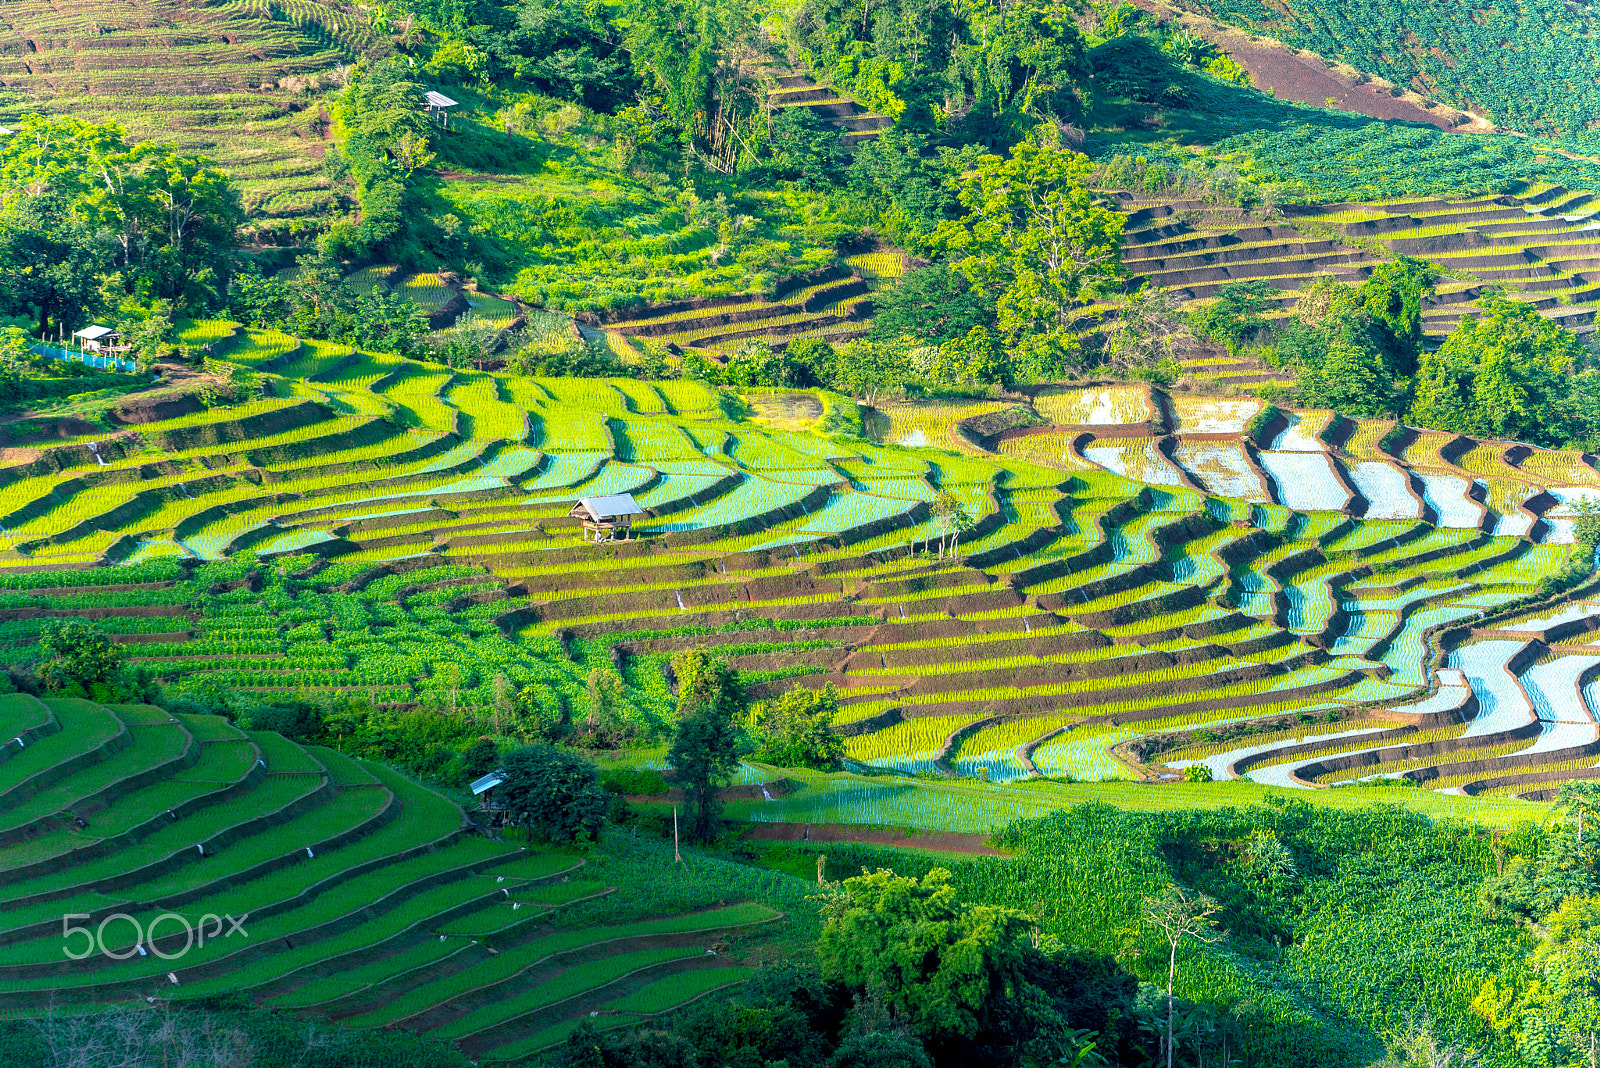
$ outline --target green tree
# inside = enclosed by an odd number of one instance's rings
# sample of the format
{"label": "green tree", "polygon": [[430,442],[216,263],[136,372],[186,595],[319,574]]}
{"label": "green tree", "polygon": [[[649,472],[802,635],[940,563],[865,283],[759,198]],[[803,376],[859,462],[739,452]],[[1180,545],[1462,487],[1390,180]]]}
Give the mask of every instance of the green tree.
{"label": "green tree", "polygon": [[[1027,118],[1051,120],[1051,126],[1081,119],[1087,102],[1090,67],[1085,43],[1070,8],[1044,0],[1022,0],[1017,3],[986,5],[977,35],[982,59],[969,53],[977,97],[976,108],[1001,118],[1008,113]],[[995,123],[997,131],[1005,126]]]}
{"label": "green tree", "polygon": [[1211,302],[1190,314],[1189,323],[1194,335],[1202,340],[1221,342],[1230,354],[1236,354],[1241,346],[1267,324],[1263,313],[1279,295],[1279,291],[1264,279],[1227,283],[1218,288]]}
{"label": "green tree", "polygon": [[796,384],[811,386],[826,384],[833,379],[838,366],[838,355],[832,345],[823,338],[811,337],[802,337],[788,344],[785,350],[785,355],[797,380]]}
{"label": "green tree", "polygon": [[26,330],[17,326],[7,326],[0,330],[0,365],[9,370],[19,372],[32,369],[40,358],[33,350],[34,341]]}
{"label": "green tree", "polygon": [[574,724],[572,732],[568,739],[571,744],[598,749],[615,749],[627,744],[639,735],[638,729],[626,714],[625,683],[618,673],[610,667],[597,667],[591,670],[587,679],[587,694],[588,708],[586,714]]}
{"label": "green tree", "polygon": [[755,704],[750,714],[749,722],[757,747],[753,755],[756,760],[781,766],[800,766],[829,771],[838,769],[845,750],[844,742],[831,727],[839,709],[837,688],[830,682],[818,690],[796,687],[775,698]]}
{"label": "green tree", "polygon": [[[1600,963],[1600,897],[1572,895],[1536,929],[1542,939],[1528,959],[1532,976],[1493,977],[1483,982],[1470,1008],[1525,1058],[1525,1063],[1587,1064],[1600,1053]],[[1565,1045],[1568,1057],[1557,1060],[1558,1047]]]}
{"label": "green tree", "polygon": [[1055,377],[1080,363],[1081,346],[1075,321],[1079,310],[1105,290],[1120,272],[1119,243],[1125,216],[1097,204],[1086,184],[1094,166],[1086,156],[1063,148],[1056,127],[1047,124],[1013,149],[1010,158],[983,157],[963,186],[960,199],[968,214],[939,228],[937,241],[952,257],[953,266],[979,288],[997,294],[997,324],[1020,370],[1035,381]]}
{"label": "green tree", "polygon": [[1298,381],[1300,403],[1307,407],[1335,409],[1357,417],[1376,417],[1395,412],[1404,402],[1396,392],[1393,378],[1388,374],[1382,354],[1368,347],[1342,342],[1335,342],[1328,345],[1320,357],[1301,370]]}
{"label": "green tree", "polygon": [[599,783],[599,771],[593,764],[568,751],[543,743],[537,743],[507,752],[499,764],[507,776],[496,792],[509,817],[528,829],[533,836],[560,844],[597,840],[611,799]]}
{"label": "green tree", "polygon": [[[893,243],[921,256],[934,251],[930,240],[940,224],[960,215],[959,193],[962,174],[984,151],[977,145],[931,149],[926,134],[909,129],[903,121],[870,141],[862,142],[856,150],[848,172],[847,186],[851,202],[859,207],[871,224]],[[964,279],[959,282],[963,290],[970,289]],[[925,270],[941,270],[938,264]],[[892,337],[904,331],[897,328]]]}
{"label": "green tree", "polygon": [[1408,377],[1414,373],[1422,342],[1422,306],[1434,291],[1441,276],[1437,268],[1421,260],[1401,255],[1397,259],[1379,264],[1361,285],[1357,294],[1361,308],[1384,326],[1388,339],[1389,373],[1398,377]]}
{"label": "green tree", "polygon": [[[324,734],[324,709],[308,701],[287,699],[271,704],[256,705],[245,709],[242,718],[249,729],[275,732],[296,741],[315,742]],[[363,710],[370,712],[370,706]]]}
{"label": "green tree", "polygon": [[499,749],[494,740],[488,737],[480,737],[463,751],[458,758],[460,771],[457,780],[462,784],[468,784],[488,774],[496,768],[500,761]]}
{"label": "green tree", "polygon": [[929,367],[930,374],[936,380],[975,385],[1010,384],[1013,368],[1001,340],[987,326],[979,325],[973,327],[966,335],[946,341],[933,350],[933,358]]}
{"label": "green tree", "polygon": [[796,370],[785,353],[775,352],[769,343],[761,339],[751,339],[729,357],[722,370],[722,383],[737,387],[781,387],[799,384]]}
{"label": "green tree", "polygon": [[1579,779],[1563,783],[1558,794],[1558,802],[1565,808],[1567,815],[1575,821],[1577,838],[1580,845],[1584,840],[1584,825],[1586,817],[1591,817],[1600,807],[1600,782],[1586,779]]}
{"label": "green tree", "polygon": [[1557,1021],[1577,1054],[1587,1056],[1592,1066],[1600,1055],[1600,898],[1569,897],[1561,908],[1546,919],[1545,940],[1534,954],[1534,961],[1548,981],[1553,995],[1550,1015]]}
{"label": "green tree", "polygon": [[1481,437],[1512,439],[1557,447],[1590,436],[1600,427],[1600,413],[1587,404],[1574,404],[1574,399],[1596,397],[1597,373],[1587,367],[1590,357],[1579,338],[1536,312],[1532,305],[1492,295],[1479,301],[1484,313],[1467,315],[1436,352],[1423,354],[1419,362],[1408,423]]}
{"label": "green tree", "polygon": [[103,232],[96,232],[76,215],[72,202],[63,196],[45,194],[13,198],[0,212],[0,307],[18,315],[36,315],[40,337],[68,334],[82,325],[99,301],[101,274],[112,268],[116,251]]}
{"label": "green tree", "polygon": [[410,230],[421,213],[408,210],[411,200],[405,184],[411,169],[421,157],[433,128],[424,109],[423,85],[413,80],[416,71],[398,56],[372,65],[358,65],[334,109],[334,118],[346,136],[342,148],[361,210],[359,222],[334,224],[319,244],[324,253],[339,259],[365,255],[398,243]]}
{"label": "green tree", "polygon": [[966,276],[943,263],[907,271],[893,287],[874,295],[875,308],[870,337],[881,342],[910,336],[925,345],[936,345],[967,336],[972,330],[994,326],[996,312],[993,298],[972,284]]}
{"label": "green tree", "polygon": [[930,504],[930,511],[939,540],[939,552],[941,556],[953,555],[958,548],[960,537],[975,525],[973,518],[951,493],[945,491],[938,494]]}
{"label": "green tree", "polygon": [[130,347],[138,359],[146,364],[164,357],[173,351],[173,323],[171,301],[157,300],[152,302],[143,318],[127,318],[118,322],[117,327],[124,343]]}
{"label": "green tree", "polygon": [[1027,962],[1032,924],[1025,914],[997,906],[965,904],[957,898],[948,870],[936,868],[919,880],[882,869],[844,880],[824,904],[824,927],[817,946],[825,975],[875,999],[932,1047],[947,1046],[999,1029],[1012,1008],[1008,1003],[1028,993]]}
{"label": "green tree", "polygon": [[285,330],[297,336],[336,341],[366,349],[408,355],[436,354],[422,345],[428,330],[428,320],[414,301],[391,292],[362,293],[343,283],[344,267],[329,259],[315,259],[304,263],[292,278],[264,278],[252,266],[234,277],[228,300],[232,313],[246,324]]}
{"label": "green tree", "polygon": [[830,384],[872,406],[885,395],[902,388],[915,373],[910,356],[911,338],[901,338],[889,341],[875,341],[865,338],[853,338],[836,350],[837,362]]}
{"label": "green tree", "polygon": [[730,718],[744,710],[744,696],[735,674],[726,662],[699,648],[676,653],[670,661],[670,668],[677,685],[676,711],[680,720],[704,708]]}
{"label": "green tree", "polygon": [[529,684],[516,692],[516,710],[523,719],[526,728],[533,736],[548,739],[556,736],[563,721],[563,710],[560,705],[560,700],[545,687]]}
{"label": "green tree", "polygon": [[689,806],[690,840],[708,843],[716,838],[721,810],[721,790],[730,782],[739,760],[742,733],[738,725],[744,709],[743,694],[727,664],[701,650],[688,650],[675,655],[670,663],[678,684],[677,709],[679,717],[667,757]]}
{"label": "green tree", "polygon": [[[129,146],[122,126],[90,123],[75,118],[33,115],[18,121],[15,135],[0,139],[0,191],[4,192],[7,260],[38,258],[38,268],[24,274],[33,283],[29,296],[15,288],[16,277],[4,279],[3,297],[32,303],[40,309],[42,330],[51,316],[72,320],[87,307],[88,278],[119,282],[125,295],[171,300],[186,307],[211,304],[223,292],[244,214],[238,195],[225,174],[206,159],[182,155],[172,145],[148,141]],[[64,244],[62,252],[50,253],[51,244]]]}
{"label": "green tree", "polygon": [[922,1044],[913,1036],[897,1031],[855,1031],[844,1036],[829,1063],[829,1068],[933,1068],[933,1064]]}
{"label": "green tree", "polygon": [[108,682],[115,676],[122,662],[122,653],[119,647],[92,623],[84,620],[65,620],[46,623],[38,643],[37,677],[47,689],[60,689],[75,684],[85,686]]}

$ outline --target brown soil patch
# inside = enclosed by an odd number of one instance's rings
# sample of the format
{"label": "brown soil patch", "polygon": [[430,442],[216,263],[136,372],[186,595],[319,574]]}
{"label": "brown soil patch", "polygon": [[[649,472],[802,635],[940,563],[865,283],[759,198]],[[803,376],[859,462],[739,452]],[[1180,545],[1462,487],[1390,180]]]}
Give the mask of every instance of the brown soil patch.
{"label": "brown soil patch", "polygon": [[1457,127],[1451,124],[1455,116],[1462,113],[1446,105],[1431,110],[1421,106],[1422,98],[1412,93],[1392,97],[1386,88],[1358,81],[1356,76],[1328,67],[1318,56],[1294,54],[1276,42],[1253,40],[1243,31],[1167,7],[1158,0],[1134,0],[1140,8],[1165,17],[1178,19],[1188,30],[1206,38],[1246,69],[1258,89],[1271,90],[1276,99],[1344,110],[1380,119],[1427,123],[1451,132],[1482,132],[1493,129],[1493,125],[1469,114],[1470,122]]}
{"label": "brown soil patch", "polygon": [[745,835],[746,839],[792,842],[807,841],[821,843],[847,842],[972,855],[1010,856],[990,845],[985,835],[950,832],[917,831],[908,837],[904,829],[870,825],[810,824],[785,823],[758,823]]}

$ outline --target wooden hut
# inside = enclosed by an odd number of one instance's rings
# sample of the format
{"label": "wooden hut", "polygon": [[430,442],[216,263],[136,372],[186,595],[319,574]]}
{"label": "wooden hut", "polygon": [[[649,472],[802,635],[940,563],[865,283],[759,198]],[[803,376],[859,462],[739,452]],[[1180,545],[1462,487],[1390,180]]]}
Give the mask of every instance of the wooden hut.
{"label": "wooden hut", "polygon": [[425,92],[425,109],[430,117],[438,117],[442,126],[448,127],[448,109],[458,106],[458,102],[436,91],[430,90]]}
{"label": "wooden hut", "polygon": [[585,531],[585,541],[592,532],[596,543],[621,537],[625,539],[630,536],[633,517],[645,514],[631,494],[624,493],[601,496],[582,497],[567,514],[580,519]]}

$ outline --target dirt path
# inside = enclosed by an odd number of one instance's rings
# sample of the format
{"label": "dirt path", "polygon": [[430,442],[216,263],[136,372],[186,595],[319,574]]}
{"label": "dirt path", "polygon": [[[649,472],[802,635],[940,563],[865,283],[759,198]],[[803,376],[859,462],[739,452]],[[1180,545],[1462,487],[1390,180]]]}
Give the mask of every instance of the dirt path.
{"label": "dirt path", "polygon": [[515,175],[487,174],[473,174],[460,172],[452,170],[436,170],[432,172],[436,178],[447,181],[474,182],[482,183],[487,182],[514,184],[521,179]]}
{"label": "dirt path", "polygon": [[989,845],[985,835],[949,832],[917,831],[908,837],[904,829],[871,825],[775,823],[758,823],[744,836],[748,839],[790,842],[807,841],[817,843],[847,842],[972,855],[997,856],[1011,856]]}

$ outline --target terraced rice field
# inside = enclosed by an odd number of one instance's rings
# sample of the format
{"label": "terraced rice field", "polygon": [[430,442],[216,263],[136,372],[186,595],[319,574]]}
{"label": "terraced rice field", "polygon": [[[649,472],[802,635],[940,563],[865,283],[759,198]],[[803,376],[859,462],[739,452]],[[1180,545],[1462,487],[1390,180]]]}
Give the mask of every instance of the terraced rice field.
{"label": "terraced rice field", "polygon": [[724,357],[757,338],[780,350],[799,337],[819,338],[835,344],[866,334],[873,308],[871,292],[904,269],[899,253],[881,252],[856,255],[835,265],[794,278],[770,300],[757,295],[680,302],[636,309],[604,323],[607,334],[620,339],[636,339],[701,351],[705,355]]}
{"label": "terraced rice field", "polygon": [[[514,1062],[560,1040],[578,1020],[607,1011],[613,1026],[653,1015],[745,977],[744,950],[780,913],[722,890],[723,902],[653,916],[646,901],[606,912],[614,887],[590,874],[581,856],[531,849],[466,831],[461,808],[392,770],[266,733],[240,731],[218,716],[169,714],[154,707],[12,695],[0,698],[0,734],[9,737],[0,771],[0,1008],[11,1013],[140,997],[178,1002],[229,992],[263,1005],[329,1018],[351,1028],[397,1026],[452,1041],[480,1063]],[[91,933],[97,951],[62,957],[64,912]],[[574,908],[586,908],[587,923],[562,920]]]}
{"label": "terraced rice field", "polygon": [[[1122,195],[1128,216],[1123,262],[1135,280],[1166,287],[1188,308],[1210,299],[1222,285],[1243,280],[1263,280],[1280,291],[1267,308],[1268,318],[1288,314],[1307,287],[1322,276],[1358,283],[1381,261],[1373,246],[1428,260],[1440,269],[1445,279],[1423,310],[1424,335],[1440,341],[1473,309],[1473,303],[1490,285],[1531,304],[1543,315],[1579,333],[1593,332],[1600,291],[1594,283],[1600,247],[1594,223],[1600,200],[1556,186],[1530,189],[1526,196],[1489,196],[1458,201],[1435,199],[1287,207],[1267,222],[1250,213],[1193,202],[1157,202]],[[1246,388],[1283,381],[1281,375],[1270,367],[1241,358],[1219,356],[1185,361],[1185,371],[1201,387]],[[1178,429],[1198,430],[1180,418]]]}
{"label": "terraced rice field", "polygon": [[86,3],[63,6],[20,0],[6,4],[0,24],[0,84],[13,91],[6,119],[22,109],[69,115],[89,122],[120,122],[134,141],[174,142],[183,152],[216,160],[239,186],[249,219],[246,230],[267,243],[299,243],[343,208],[320,166],[327,147],[322,135],[327,119],[320,102],[305,90],[336,85],[333,69],[356,60],[380,39],[365,15],[352,8],[310,0],[285,4],[246,0],[204,5]]}
{"label": "terraced rice field", "polygon": [[779,74],[769,95],[769,106],[773,108],[803,108],[820,120],[837,128],[844,146],[850,150],[862,142],[876,139],[883,130],[894,124],[889,116],[875,113],[833,87],[818,85],[809,74]]}
{"label": "terraced rice field", "polygon": [[[1294,786],[1362,778],[1378,763],[1461,790],[1549,789],[1544,766],[1570,767],[1588,709],[1589,649],[1573,647],[1600,613],[1556,603],[1533,613],[1540,581],[1563,565],[1571,532],[1544,517],[1561,506],[1547,472],[1581,493],[1593,460],[1491,441],[1424,446],[1420,437],[1324,413],[1295,413],[1247,433],[1254,404],[1146,393],[1139,423],[1076,422],[1044,464],[981,449],[970,436],[943,434],[953,448],[822,437],[807,424],[824,406],[787,402],[784,419],[732,421],[696,383],[517,378],[324,350],[263,332],[245,331],[229,355],[262,375],[268,400],[140,428],[146,450],[134,453],[122,437],[58,444],[12,462],[0,500],[11,547],[0,554],[0,584],[16,592],[0,641],[31,642],[45,613],[96,617],[168,677],[196,676],[260,691],[362,691],[377,703],[488,702],[495,671],[581,701],[584,669],[563,650],[612,655],[643,689],[659,688],[659,658],[683,644],[745,645],[735,658],[757,698],[797,685],[839,685],[851,762],[882,771],[1092,780],[1175,776],[1195,733],[1308,722],[1337,735],[1315,753],[1275,752],[1259,773]],[[590,544],[566,513],[579,496],[632,492],[646,509],[631,541]],[[929,499],[948,490],[973,520],[954,557],[939,557]],[[957,428],[963,416],[950,404],[896,407],[889,425]],[[1475,698],[1439,712],[1426,702],[1454,655]],[[1068,419],[1117,408],[1101,389],[1052,401]],[[1517,646],[1495,674],[1472,659],[1500,640]],[[449,688],[434,663],[461,663],[472,679]],[[1475,482],[1488,469],[1515,492],[1485,495]],[[267,599],[250,591],[251,574],[287,586]],[[282,376],[311,359],[324,369],[307,380]],[[220,581],[246,584],[241,593],[202,594]],[[1449,729],[1448,745],[1405,740]],[[1510,700],[1527,678],[1541,696]]]}

